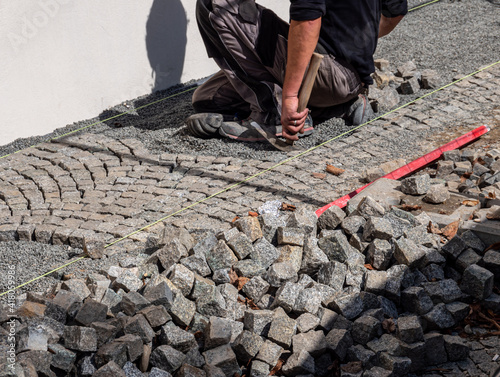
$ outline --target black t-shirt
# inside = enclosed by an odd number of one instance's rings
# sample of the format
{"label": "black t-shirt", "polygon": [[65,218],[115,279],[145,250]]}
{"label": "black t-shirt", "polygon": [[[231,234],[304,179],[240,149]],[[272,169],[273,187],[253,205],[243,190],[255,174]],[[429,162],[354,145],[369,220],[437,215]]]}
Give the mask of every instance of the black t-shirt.
{"label": "black t-shirt", "polygon": [[374,70],[373,55],[377,45],[380,18],[381,14],[390,18],[406,14],[408,10],[407,0],[291,0],[290,19],[298,21],[311,20],[322,17],[322,23],[319,42],[327,51],[335,56],[348,62],[356,69],[362,81],[372,85],[373,81],[370,75]]}

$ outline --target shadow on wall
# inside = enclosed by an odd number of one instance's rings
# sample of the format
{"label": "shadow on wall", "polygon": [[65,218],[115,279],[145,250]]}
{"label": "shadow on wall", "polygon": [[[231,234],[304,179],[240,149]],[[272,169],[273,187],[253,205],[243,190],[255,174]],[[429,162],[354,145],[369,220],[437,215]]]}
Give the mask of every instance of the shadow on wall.
{"label": "shadow on wall", "polygon": [[[137,111],[120,117],[118,120],[107,120],[127,110],[113,109],[103,111],[98,117],[110,127],[134,127],[144,129],[153,130],[165,128],[165,119],[169,120],[168,124],[183,125],[184,118],[193,112],[191,104],[191,93],[182,96],[182,102],[180,97],[173,101],[161,102],[145,108],[140,108],[163,98],[176,87],[180,84],[184,65],[187,37],[187,18],[181,0],[154,0],[146,25],[146,45],[149,62],[152,69],[151,74],[154,79],[154,83],[150,94],[136,100],[132,98],[126,100],[133,100],[133,106]],[[174,115],[167,109],[175,104],[176,110]]]}
{"label": "shadow on wall", "polygon": [[148,57],[152,70],[152,74],[154,78],[154,84],[153,91],[161,90],[173,85],[179,84],[183,69],[187,39],[186,33],[187,27],[187,20],[185,11],[180,0],[154,0],[146,26],[146,45]]}

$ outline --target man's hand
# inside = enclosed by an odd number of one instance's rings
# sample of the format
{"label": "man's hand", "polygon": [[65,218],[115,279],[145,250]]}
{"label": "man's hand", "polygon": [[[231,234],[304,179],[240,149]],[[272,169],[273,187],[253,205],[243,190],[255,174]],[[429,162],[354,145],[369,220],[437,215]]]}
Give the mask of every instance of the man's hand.
{"label": "man's hand", "polygon": [[292,20],[290,26],[288,40],[287,64],[282,96],[282,112],[281,121],[283,128],[283,136],[288,139],[293,140],[298,140],[297,133],[302,131],[309,110],[307,109],[300,113],[297,112],[298,106],[298,94],[305,72],[318,41],[321,24],[321,18],[307,21],[298,21]]}

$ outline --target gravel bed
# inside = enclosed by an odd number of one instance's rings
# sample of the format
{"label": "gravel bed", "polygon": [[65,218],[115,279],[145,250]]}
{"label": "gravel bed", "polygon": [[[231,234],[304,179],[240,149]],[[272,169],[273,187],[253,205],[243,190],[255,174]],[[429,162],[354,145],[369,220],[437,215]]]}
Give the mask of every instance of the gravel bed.
{"label": "gravel bed", "polygon": [[[424,7],[409,14],[390,36],[380,40],[376,56],[388,59],[394,67],[409,60],[414,60],[419,69],[431,68],[437,70],[447,84],[455,75],[470,73],[482,66],[490,64],[497,60],[500,47],[498,15],[500,9],[486,0],[473,0],[453,1],[441,0],[440,2]],[[105,122],[86,129],[85,132],[102,133],[119,139],[134,137],[142,141],[154,152],[186,153],[264,159],[277,161],[283,159],[284,155],[266,144],[243,143],[220,139],[201,140],[187,135],[183,120],[193,112],[190,100],[192,91],[171,98],[141,109],[140,107],[192,87],[197,82],[190,82],[185,85],[131,100],[105,111],[95,118],[81,121],[57,130],[53,133],[42,136],[17,140],[0,148],[0,155],[4,155],[37,143],[92,124],[101,121]],[[314,135],[297,143],[301,148],[308,148],[317,145],[349,130],[341,119],[333,119],[318,126]],[[408,3],[410,8],[427,2],[420,0],[412,0]],[[407,102],[418,96],[403,96],[401,104]],[[127,111],[129,114],[110,120],[106,119]],[[421,91],[418,97],[426,92]]]}

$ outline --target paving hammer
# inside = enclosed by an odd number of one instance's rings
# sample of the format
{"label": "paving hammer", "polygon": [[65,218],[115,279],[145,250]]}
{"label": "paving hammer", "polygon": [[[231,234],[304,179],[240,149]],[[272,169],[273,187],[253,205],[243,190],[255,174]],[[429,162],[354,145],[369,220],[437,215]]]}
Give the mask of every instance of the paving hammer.
{"label": "paving hammer", "polygon": [[[299,92],[299,97],[298,112],[302,112],[307,106],[320,64],[323,58],[323,55],[317,53],[313,53],[312,57]],[[295,146],[293,140],[287,139],[285,142],[266,130],[255,124],[254,127],[267,141],[277,149],[286,152],[301,150]]]}
{"label": "paving hammer", "polygon": [[[316,77],[319,67],[324,56],[313,51],[313,54],[302,84],[299,93],[298,113],[304,111],[307,106],[312,90]],[[290,145],[294,145],[294,141],[287,139],[286,143]]]}

